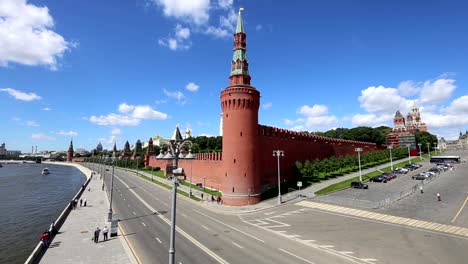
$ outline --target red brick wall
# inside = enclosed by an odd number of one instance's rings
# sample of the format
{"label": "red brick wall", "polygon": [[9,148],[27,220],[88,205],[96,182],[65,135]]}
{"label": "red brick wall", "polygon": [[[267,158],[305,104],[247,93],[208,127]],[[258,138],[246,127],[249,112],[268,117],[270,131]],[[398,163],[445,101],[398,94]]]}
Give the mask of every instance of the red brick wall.
{"label": "red brick wall", "polygon": [[[222,180],[219,176],[221,175],[221,168],[222,164],[221,157],[221,153],[200,153],[196,155],[196,160],[179,160],[178,167],[184,168],[185,173],[187,181],[190,181],[190,177],[192,174],[192,181],[194,184],[201,183],[205,185],[205,187],[217,190],[221,189]],[[160,160],[156,160],[154,155],[149,160],[149,164],[153,167],[160,167],[162,171],[166,169],[166,164],[172,164],[172,161]]]}

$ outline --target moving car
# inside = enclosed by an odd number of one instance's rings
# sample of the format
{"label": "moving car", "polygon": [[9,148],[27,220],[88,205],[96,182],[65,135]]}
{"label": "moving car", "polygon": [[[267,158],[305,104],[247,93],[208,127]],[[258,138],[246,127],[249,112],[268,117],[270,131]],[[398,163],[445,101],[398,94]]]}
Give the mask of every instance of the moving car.
{"label": "moving car", "polygon": [[364,189],[368,189],[368,185],[361,182],[351,182],[351,185],[349,185],[353,188]]}

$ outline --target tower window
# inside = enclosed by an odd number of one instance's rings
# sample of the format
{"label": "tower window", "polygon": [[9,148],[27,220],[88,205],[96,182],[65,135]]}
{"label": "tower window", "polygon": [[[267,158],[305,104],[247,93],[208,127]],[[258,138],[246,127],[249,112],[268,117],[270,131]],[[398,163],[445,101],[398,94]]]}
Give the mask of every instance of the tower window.
{"label": "tower window", "polygon": [[234,159],[234,165],[236,163],[236,159]]}
{"label": "tower window", "polygon": [[241,131],[240,134],[241,138],[243,134]]}
{"label": "tower window", "polygon": [[234,187],[232,187],[232,192],[234,192]]}

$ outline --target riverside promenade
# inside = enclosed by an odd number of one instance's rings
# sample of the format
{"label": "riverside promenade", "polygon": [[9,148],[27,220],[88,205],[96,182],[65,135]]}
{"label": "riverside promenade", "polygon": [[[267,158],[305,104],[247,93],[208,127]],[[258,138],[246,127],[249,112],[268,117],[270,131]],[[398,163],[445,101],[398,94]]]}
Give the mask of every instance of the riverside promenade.
{"label": "riverside promenade", "polygon": [[[107,214],[109,210],[109,202],[105,191],[102,190],[102,181],[99,174],[95,174],[90,181],[80,198],[87,201],[87,206],[85,207],[78,204],[76,210],[72,210],[64,223],[50,245],[40,262],[49,264],[86,263],[138,263],[135,259],[132,252],[120,231],[116,237],[110,237],[110,230],[109,233],[109,240],[103,241],[102,230],[99,237],[99,243],[94,243],[92,239],[94,235],[94,231],[98,226],[101,230],[106,226],[110,229],[110,223],[107,222]],[[62,164],[74,166],[90,178],[90,170],[76,163]]]}

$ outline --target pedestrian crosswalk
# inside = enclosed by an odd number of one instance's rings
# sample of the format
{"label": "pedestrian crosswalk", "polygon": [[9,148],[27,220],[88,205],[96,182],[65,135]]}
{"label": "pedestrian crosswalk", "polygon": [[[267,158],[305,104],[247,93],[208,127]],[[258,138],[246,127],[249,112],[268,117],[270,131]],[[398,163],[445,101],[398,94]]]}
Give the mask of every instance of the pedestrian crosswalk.
{"label": "pedestrian crosswalk", "polygon": [[461,227],[450,225],[442,224],[426,221],[384,214],[371,212],[363,210],[350,208],[339,206],[327,204],[308,201],[303,201],[296,203],[296,205],[322,210],[330,212],[343,214],[362,218],[380,221],[405,226],[428,230],[461,236],[468,237],[468,228]]}

